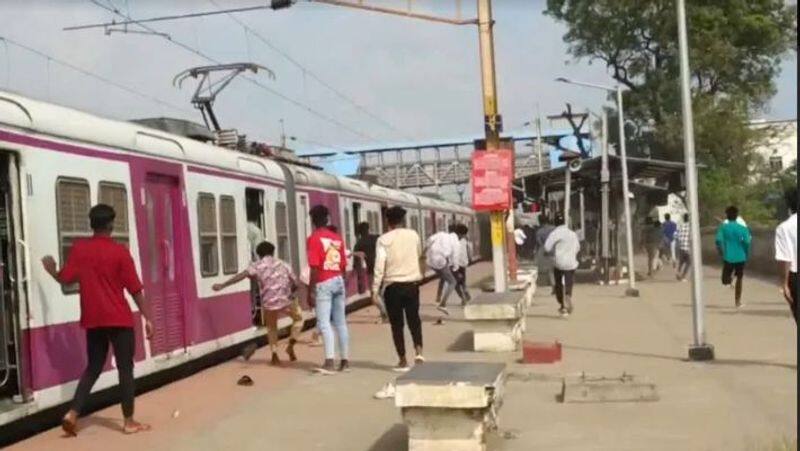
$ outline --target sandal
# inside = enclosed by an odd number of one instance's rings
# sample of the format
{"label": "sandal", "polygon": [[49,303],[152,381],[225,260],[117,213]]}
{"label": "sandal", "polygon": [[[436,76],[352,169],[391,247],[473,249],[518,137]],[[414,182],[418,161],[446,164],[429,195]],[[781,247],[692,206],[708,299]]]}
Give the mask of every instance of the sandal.
{"label": "sandal", "polygon": [[77,420],[71,420],[64,418],[61,423],[62,430],[67,434],[67,436],[73,437],[77,437]]}
{"label": "sandal", "polygon": [[134,434],[151,430],[152,428],[150,425],[136,422],[133,422],[133,424],[127,424],[123,426],[123,432],[128,435]]}

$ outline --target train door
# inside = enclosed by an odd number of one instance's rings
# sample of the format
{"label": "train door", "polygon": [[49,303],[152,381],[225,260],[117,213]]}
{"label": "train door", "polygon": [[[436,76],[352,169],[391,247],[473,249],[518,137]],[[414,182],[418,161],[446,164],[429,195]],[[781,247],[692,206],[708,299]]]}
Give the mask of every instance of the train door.
{"label": "train door", "polygon": [[143,282],[148,296],[155,332],[150,344],[151,355],[157,356],[185,350],[186,345],[184,299],[178,277],[181,273],[179,266],[180,246],[177,229],[181,200],[179,182],[176,178],[150,174],[146,177],[145,185],[146,257],[142,263]]}
{"label": "train door", "polygon": [[[304,269],[307,265],[307,259],[306,242],[311,233],[311,227],[309,215],[309,201],[308,194],[304,193],[297,193],[297,213],[296,224],[298,236],[298,246],[300,267]],[[289,227],[294,226],[289,223]]]}
{"label": "train door", "polygon": [[352,209],[353,227],[354,231],[355,229],[361,221],[361,207],[362,207],[361,203],[355,202],[352,203]]}
{"label": "train door", "polygon": [[23,400],[23,376],[20,372],[26,367],[21,360],[26,357],[21,353],[20,339],[21,335],[21,299],[24,294],[24,272],[22,256],[17,253],[17,243],[24,243],[21,238],[18,173],[16,156],[2,151],[0,155],[0,404],[4,404],[5,399]]}
{"label": "train door", "polygon": [[[254,261],[258,259],[255,250],[256,246],[267,237],[265,222],[265,198],[263,190],[251,188],[245,188],[245,206],[248,231],[247,235],[250,255],[250,259]],[[261,316],[260,299],[258,285],[257,281],[250,279],[250,288],[252,312],[251,313],[253,323],[257,325],[263,324]]]}

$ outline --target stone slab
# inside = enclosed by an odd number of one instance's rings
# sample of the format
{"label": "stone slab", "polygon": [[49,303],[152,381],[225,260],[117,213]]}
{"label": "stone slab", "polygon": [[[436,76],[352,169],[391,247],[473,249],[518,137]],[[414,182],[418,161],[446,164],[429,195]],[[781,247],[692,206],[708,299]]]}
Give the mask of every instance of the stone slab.
{"label": "stone slab", "polygon": [[496,402],[505,380],[505,364],[498,363],[466,362],[427,362],[415,366],[411,371],[397,378],[396,384],[395,406],[400,407],[429,407],[455,409],[474,408],[486,408]]}
{"label": "stone slab", "polygon": [[511,291],[501,293],[480,293],[469,303],[464,308],[464,317],[468,320],[499,319],[515,319],[522,316],[522,310],[525,303],[525,293]]}
{"label": "stone slab", "polygon": [[624,374],[619,377],[604,377],[583,375],[566,377],[562,380],[562,386],[561,401],[565,403],[591,403],[614,402],[649,402],[658,401],[659,398],[655,384],[643,378]]}
{"label": "stone slab", "polygon": [[513,320],[480,320],[472,321],[473,331],[473,349],[478,352],[510,352],[518,349],[524,330],[525,318],[521,317]]}
{"label": "stone slab", "polygon": [[402,409],[402,415],[409,432],[409,438],[408,447],[409,451],[484,451],[486,447],[485,433],[491,423],[489,409],[467,409],[459,410],[409,407]]}

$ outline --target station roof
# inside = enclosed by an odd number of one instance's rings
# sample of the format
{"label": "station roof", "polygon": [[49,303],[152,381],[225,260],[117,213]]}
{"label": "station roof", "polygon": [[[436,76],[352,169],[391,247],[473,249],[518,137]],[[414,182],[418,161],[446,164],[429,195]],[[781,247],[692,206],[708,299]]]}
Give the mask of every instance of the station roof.
{"label": "station roof", "polygon": [[[685,166],[683,162],[633,157],[627,157],[629,179],[655,178],[660,181],[668,180],[676,175],[684,172]],[[524,177],[525,184],[530,187],[544,185],[551,188],[563,186],[565,182],[566,165]],[[597,183],[600,179],[601,157],[584,159],[580,169],[572,173],[572,182],[574,186]],[[621,180],[621,157],[614,155],[608,155],[610,178],[611,183]]]}

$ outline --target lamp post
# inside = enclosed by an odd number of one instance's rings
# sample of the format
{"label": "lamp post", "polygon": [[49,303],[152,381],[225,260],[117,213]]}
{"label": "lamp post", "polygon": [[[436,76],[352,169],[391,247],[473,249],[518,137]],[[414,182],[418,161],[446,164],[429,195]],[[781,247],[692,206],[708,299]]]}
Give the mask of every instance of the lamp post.
{"label": "lamp post", "polygon": [[638,297],[639,293],[635,281],[633,241],[632,232],[632,219],[630,209],[629,183],[626,150],[624,126],[624,118],[622,98],[622,89],[620,85],[613,87],[590,83],[574,81],[559,76],[555,81],[602,90],[609,92],[616,93],[616,98],[617,104],[620,147],[622,175],[623,195],[624,200],[623,204],[626,228],[626,241],[628,264],[629,287],[626,291],[626,296]]}
{"label": "lamp post", "polygon": [[694,328],[694,341],[688,352],[690,359],[700,361],[714,359],[714,350],[713,346],[705,342],[702,290],[702,259],[700,243],[697,179],[694,143],[692,102],[691,98],[685,9],[684,0],[676,0],[677,12],[680,65],[680,81],[683,122],[685,170],[686,187],[690,213],[690,230],[692,277],[692,308]]}

